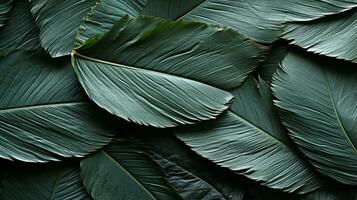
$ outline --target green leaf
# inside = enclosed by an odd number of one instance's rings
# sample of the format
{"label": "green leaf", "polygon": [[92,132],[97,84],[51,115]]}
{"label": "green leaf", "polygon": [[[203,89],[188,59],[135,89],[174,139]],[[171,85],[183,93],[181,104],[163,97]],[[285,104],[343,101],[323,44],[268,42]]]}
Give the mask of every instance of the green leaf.
{"label": "green leaf", "polygon": [[155,160],[161,167],[168,176],[168,181],[183,198],[188,200],[195,199],[201,199],[205,200],[214,199],[227,199],[242,200],[248,195],[245,191],[246,184],[242,182],[242,178],[228,170],[220,168],[209,161],[199,156],[188,148],[169,131],[165,129],[156,130],[158,129],[148,130],[146,127],[145,130],[140,130],[136,131],[142,134],[140,138],[150,149],[151,154]]}
{"label": "green leaf", "polygon": [[38,165],[32,166],[27,165],[19,167],[18,165],[9,170],[6,170],[3,178],[0,183],[0,199],[9,200],[74,200],[72,199],[81,200],[90,200],[91,198],[89,194],[85,190],[81,182],[80,175],[79,166],[72,164],[62,164],[50,165]]}
{"label": "green leaf", "polygon": [[83,93],[69,62],[65,59],[59,59],[55,60],[50,58],[45,54],[29,52],[22,52],[16,51],[0,59],[0,154],[0,158],[12,160],[14,159],[27,162],[43,162],[62,159],[64,157],[82,157],[100,148],[110,142],[115,130],[107,123],[111,121],[111,117],[103,114],[92,104],[88,100]]}
{"label": "green leaf", "polygon": [[261,79],[258,84],[251,78],[246,81],[244,85],[232,91],[235,97],[235,100],[228,111],[215,120],[180,129],[176,131],[179,138],[193,150],[202,156],[210,160],[223,167],[228,168],[237,173],[259,182],[271,188],[283,190],[289,192],[305,193],[310,192],[323,185],[324,181],[310,165],[296,151],[285,133],[273,108],[271,94],[268,84]]}
{"label": "green leaf", "polygon": [[9,19],[4,27],[0,30],[0,55],[3,55],[15,50],[31,50],[40,49],[39,33],[33,21],[28,0],[16,0],[9,14]]}
{"label": "green leaf", "polygon": [[12,2],[14,1],[10,0],[0,0],[0,28],[5,25],[6,21],[8,18],[8,14],[10,11],[12,7]]}
{"label": "green leaf", "polygon": [[170,186],[165,179],[165,175],[158,166],[146,152],[147,150],[142,144],[132,140],[118,141],[120,140],[114,142],[102,150],[85,158],[81,162],[81,175],[83,179],[84,186],[94,199],[109,200],[136,199],[145,200],[149,199],[172,200],[180,199],[178,195]]}
{"label": "green leaf", "polygon": [[275,43],[271,49],[271,50],[265,61],[258,67],[257,71],[260,77],[264,79],[265,81],[270,82],[272,78],[274,73],[276,72],[279,67],[282,60],[284,59],[288,52],[288,45],[284,43],[279,41],[280,42]]}
{"label": "green leaf", "polygon": [[116,22],[120,20],[123,16],[127,15],[130,17],[136,17],[140,15],[146,3],[146,0],[102,0],[97,2],[95,6],[91,9],[90,13],[84,18],[77,37],[77,44],[79,45],[84,43],[87,39],[92,38],[98,37],[111,29]]}
{"label": "green leaf", "polygon": [[357,198],[357,193],[355,189],[346,189],[342,187],[338,188],[329,188],[321,190],[316,191],[312,193],[306,195],[300,198],[296,198],[296,200],[356,200]]}
{"label": "green leaf", "polygon": [[59,57],[69,55],[74,46],[78,29],[82,22],[82,18],[91,10],[91,6],[95,6],[96,0],[80,0],[82,1],[74,0],[30,0],[31,4],[31,11],[33,15],[34,19],[40,30],[40,38],[41,44],[46,51],[53,57]]}
{"label": "green leaf", "polygon": [[294,44],[306,49],[311,52],[337,58],[351,61],[357,64],[357,52],[356,48],[357,44],[357,38],[356,34],[357,30],[357,14],[356,10],[354,10],[335,16],[335,15],[322,18],[311,22],[299,23],[289,23],[286,28],[286,32],[283,38],[291,40],[291,44]]}
{"label": "green leaf", "polygon": [[265,43],[270,43],[276,40],[282,34],[284,23],[290,21],[307,21],[319,18],[328,15],[342,12],[353,8],[357,6],[356,0],[335,0],[331,1],[319,0],[312,1],[300,0],[276,0],[272,1],[258,0],[196,0],[192,1],[184,0],[149,0],[147,7],[145,9],[144,14],[162,17],[168,17],[172,19],[186,19],[213,24],[219,24],[228,26],[238,30],[242,34],[257,41]]}
{"label": "green leaf", "polygon": [[184,21],[171,21],[148,17],[139,17],[131,20],[124,18],[109,32],[97,41],[89,40],[80,48],[73,52],[72,59],[72,64],[82,84],[90,98],[101,107],[122,118],[141,124],[159,127],[170,127],[182,124],[191,124],[203,120],[212,119],[227,109],[229,104],[233,97],[227,90],[231,89],[240,85],[248,75],[257,66],[265,51],[261,46],[231,30],[215,26],[208,26],[204,24]]}
{"label": "green leaf", "polygon": [[295,52],[290,52],[282,63],[282,67],[273,79],[273,90],[277,99],[275,103],[282,111],[282,119],[285,125],[288,129],[292,138],[312,164],[322,173],[333,178],[343,183],[357,185],[357,103],[357,71],[356,67],[348,62],[344,62],[318,57],[312,57],[306,54]]}

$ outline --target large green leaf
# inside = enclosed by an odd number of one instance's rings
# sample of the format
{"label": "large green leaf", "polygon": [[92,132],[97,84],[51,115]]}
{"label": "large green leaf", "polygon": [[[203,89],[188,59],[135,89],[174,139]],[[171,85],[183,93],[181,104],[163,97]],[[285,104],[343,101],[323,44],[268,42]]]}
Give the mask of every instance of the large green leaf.
{"label": "large green leaf", "polygon": [[235,100],[228,111],[215,120],[198,124],[194,126],[177,130],[177,136],[197,153],[223,167],[228,168],[253,180],[258,181],[271,188],[280,189],[289,192],[306,193],[314,190],[324,184],[324,181],[302,156],[298,154],[286,135],[273,108],[270,90],[268,84],[261,79],[258,84],[251,78],[246,81],[244,85],[232,91],[235,97]]}
{"label": "large green leaf", "polygon": [[83,44],[88,38],[98,37],[104,33],[110,30],[115,23],[122,17],[126,15],[130,17],[135,17],[140,15],[146,3],[146,0],[101,0],[93,7],[90,13],[83,19],[83,23],[80,27],[77,39],[77,44]]}
{"label": "large green leaf", "polygon": [[8,14],[10,11],[12,6],[12,2],[14,1],[11,0],[0,0],[0,28],[5,25],[6,20],[8,19]]}
{"label": "large green leaf", "polygon": [[286,39],[291,40],[291,44],[295,44],[299,46],[307,49],[308,51],[329,56],[347,60],[357,63],[357,52],[356,48],[357,44],[357,10],[353,10],[336,16],[335,15],[326,17],[312,22],[298,23],[289,23],[286,28],[286,32],[283,37]]}
{"label": "large green leaf", "polygon": [[309,158],[311,163],[322,173],[346,184],[357,185],[357,80],[357,67],[347,62],[339,62],[335,60],[318,57],[312,57],[308,55],[291,51],[282,62],[282,67],[273,79],[273,90],[277,99],[275,103],[282,111],[282,119],[289,131],[292,138],[300,148],[301,151]]}
{"label": "large green leaf", "polygon": [[29,52],[20,52],[16,51],[0,59],[0,158],[13,159],[29,162],[43,162],[53,160],[58,160],[64,157],[80,157],[90,153],[110,142],[110,136],[114,135],[115,130],[107,125],[110,120],[109,116],[102,113],[92,104],[88,100],[83,93],[69,62],[63,59],[52,60],[45,54]]}
{"label": "large green leaf", "polygon": [[4,178],[0,180],[0,199],[5,200],[78,200],[90,200],[91,198],[84,188],[81,182],[78,164],[61,164],[51,165],[45,164],[47,165],[40,165],[32,166],[27,165],[19,167],[18,165],[9,170],[4,170],[2,167],[2,172],[4,172]]}
{"label": "large green leaf", "polygon": [[157,129],[147,130],[136,131],[142,134],[141,138],[146,145],[150,147],[151,153],[155,160],[168,175],[168,181],[183,198],[188,200],[195,199],[205,200],[216,199],[226,199],[243,200],[248,195],[245,191],[246,184],[242,182],[242,178],[228,170],[218,167],[211,162],[201,157],[192,151],[166,129],[157,130]]}
{"label": "large green leaf", "polygon": [[165,175],[158,166],[146,152],[148,150],[143,145],[134,140],[129,140],[119,141],[120,140],[114,142],[102,150],[85,158],[81,162],[81,175],[83,179],[84,186],[94,199],[107,200],[139,199],[142,200],[156,199],[165,200],[175,200],[180,199],[177,193],[173,190],[165,179]]}
{"label": "large green leaf", "polygon": [[97,0],[30,0],[31,4],[31,11],[34,17],[35,21],[38,26],[40,30],[40,38],[41,44],[48,53],[53,57],[58,57],[68,55],[70,54],[75,42],[76,37],[79,27],[82,22],[82,18],[90,11],[91,7],[95,5],[96,1]]}
{"label": "large green leaf", "polygon": [[248,75],[257,65],[265,51],[262,47],[244,37],[232,30],[214,26],[209,26],[204,24],[184,21],[171,21],[148,17],[139,17],[135,19],[122,18],[114,28],[97,41],[90,40],[80,48],[73,52],[72,63],[80,81],[91,99],[106,110],[124,119],[141,124],[163,127],[170,127],[182,124],[190,124],[200,121],[214,118],[228,108],[229,104],[233,97],[227,90],[234,88],[240,85]]}
{"label": "large green leaf", "polygon": [[16,0],[11,11],[9,15],[10,19],[7,21],[6,26],[1,29],[0,34],[0,55],[3,55],[17,49],[20,50],[27,50],[40,49],[39,33],[33,21],[28,0]]}
{"label": "large green leaf", "polygon": [[269,43],[277,39],[282,33],[283,24],[288,21],[307,21],[319,18],[326,15],[337,13],[351,9],[357,6],[357,0],[333,0],[329,1],[323,0],[276,0],[272,1],[266,0],[196,0],[192,1],[172,0],[149,0],[147,7],[145,9],[144,14],[162,17],[168,17],[174,19],[179,19],[183,18],[208,23],[226,25],[236,29],[243,34],[251,38],[260,42]]}

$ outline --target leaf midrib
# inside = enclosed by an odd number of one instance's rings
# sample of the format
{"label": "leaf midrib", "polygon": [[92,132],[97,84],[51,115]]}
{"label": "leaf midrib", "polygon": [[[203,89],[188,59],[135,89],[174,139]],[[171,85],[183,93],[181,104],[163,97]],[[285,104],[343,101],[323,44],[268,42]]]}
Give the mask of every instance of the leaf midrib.
{"label": "leaf midrib", "polygon": [[[151,69],[147,69],[142,67],[131,66],[119,63],[116,63],[95,58],[81,54],[74,50],[73,50],[71,54],[71,55],[73,59],[76,55],[77,56],[82,59],[103,64],[109,65],[121,68],[125,68],[135,70],[140,70],[144,71],[153,72],[166,75],[167,76],[172,76],[177,77],[191,81],[207,85],[223,91],[224,92],[228,92],[224,89],[223,89],[220,87],[204,82],[190,78],[182,76],[175,74],[168,73],[156,70]],[[75,69],[79,67],[74,65]]]}
{"label": "leaf midrib", "polygon": [[57,106],[77,105],[80,104],[89,103],[86,101],[76,101],[72,102],[62,102],[56,103],[38,104],[34,105],[20,106],[15,107],[7,108],[0,109],[0,113],[3,112],[16,111],[30,109],[42,108],[46,107]]}
{"label": "leaf midrib", "polygon": [[149,194],[148,195],[152,197],[152,199],[156,200],[158,198],[155,198],[153,194],[141,183],[140,182],[138,179],[131,175],[131,173],[121,165],[115,160],[107,153],[103,150],[102,149],[103,154],[111,161],[116,165],[136,183],[145,191]]}
{"label": "leaf midrib", "polygon": [[331,87],[326,75],[325,71],[322,71],[323,74],[326,81],[329,94],[330,99],[336,119],[341,129],[343,134],[346,136],[347,140],[351,145],[355,153],[357,154],[357,150],[348,134],[347,133],[340,119],[340,117],[337,111],[336,104],[335,106],[335,101],[333,100]]}
{"label": "leaf midrib", "polygon": [[286,143],[280,140],[281,139],[276,138],[268,133],[268,132],[262,129],[256,125],[246,119],[237,113],[231,110],[228,111],[232,113],[237,117],[244,123],[251,127],[252,127],[260,132],[262,132],[267,135],[268,135],[269,138],[271,138],[279,144],[282,144],[283,146],[288,148],[289,150],[290,148],[289,146],[285,144]]}

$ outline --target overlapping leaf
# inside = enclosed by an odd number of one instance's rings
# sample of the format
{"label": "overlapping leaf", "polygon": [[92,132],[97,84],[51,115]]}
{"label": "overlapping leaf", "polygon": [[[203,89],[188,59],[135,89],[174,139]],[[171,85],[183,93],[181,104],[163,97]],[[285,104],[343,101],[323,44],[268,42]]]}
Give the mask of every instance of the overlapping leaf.
{"label": "overlapping leaf", "polygon": [[0,0],[0,28],[5,25],[5,23],[8,18],[8,13],[10,12],[12,5],[12,0]]}
{"label": "overlapping leaf", "polygon": [[119,117],[141,124],[163,127],[170,127],[182,124],[190,124],[200,121],[214,118],[225,110],[233,97],[226,91],[240,85],[251,71],[256,67],[262,56],[264,49],[256,43],[245,38],[232,30],[214,26],[208,26],[204,24],[184,21],[171,21],[148,17],[139,17],[132,20],[124,18],[109,32],[97,41],[90,40],[80,48],[73,52],[72,62],[82,84],[90,98],[100,106]]}
{"label": "overlapping leaf", "polygon": [[10,170],[5,170],[4,178],[0,180],[0,199],[9,200],[74,200],[72,199],[81,200],[90,200],[91,198],[84,188],[81,181],[80,176],[79,165],[71,164],[58,164],[54,165],[42,165],[36,166],[16,167]]}
{"label": "overlapping leaf", "polygon": [[292,40],[291,43],[305,48],[309,51],[316,53],[347,60],[357,63],[357,16],[357,10],[352,10],[352,11],[342,14],[335,16],[331,16],[316,20],[312,22],[298,23],[289,23],[286,28],[286,32],[284,36],[285,39]]}
{"label": "overlapping leaf", "polygon": [[313,57],[300,53],[293,52],[288,54],[282,63],[282,68],[275,77],[273,83],[273,90],[275,95],[278,100],[274,103],[282,110],[282,119],[284,123],[289,130],[291,136],[304,154],[309,158],[311,163],[322,173],[335,179],[343,183],[357,185],[357,81],[357,68],[348,62],[340,62],[333,60],[323,59],[319,57]]}
{"label": "overlapping leaf", "polygon": [[230,169],[236,172],[270,187],[290,192],[306,193],[314,190],[322,185],[324,181],[308,163],[297,153],[285,134],[273,109],[271,96],[268,84],[261,80],[258,87],[252,78],[246,81],[244,85],[233,91],[235,99],[229,110],[216,120],[203,123],[190,127],[178,130],[176,135],[185,143],[202,156],[214,162],[219,165]]}
{"label": "overlapping leaf", "polygon": [[46,55],[41,53],[25,52],[13,52],[0,60],[0,158],[13,159],[29,162],[44,162],[54,160],[58,160],[64,157],[80,157],[88,154],[110,142],[110,137],[115,133],[115,129],[108,126],[110,119],[93,106],[84,95],[72,69],[68,61],[63,59],[52,60]]}
{"label": "overlapping leaf", "polygon": [[263,63],[258,67],[257,72],[259,73],[260,77],[264,79],[266,81],[270,82],[273,76],[273,75],[277,70],[282,60],[284,59],[288,52],[288,45],[280,41],[276,43],[275,43],[271,49],[269,54]]}
{"label": "overlapping leaf", "polygon": [[111,29],[116,22],[120,20],[123,16],[127,15],[130,17],[136,17],[141,14],[143,9],[146,4],[146,0],[102,0],[97,2],[95,6],[92,8],[90,13],[83,19],[83,23],[80,28],[77,39],[77,44],[83,44],[87,39],[91,38],[98,37]]}
{"label": "overlapping leaf", "polygon": [[31,14],[28,0],[16,0],[9,14],[9,19],[6,24],[6,26],[1,29],[0,34],[0,55],[3,55],[15,50],[32,50],[40,48],[39,33],[35,25]]}
{"label": "overlapping leaf", "polygon": [[75,40],[79,27],[82,22],[82,18],[91,10],[91,6],[95,6],[96,0],[80,0],[82,1],[74,0],[30,0],[31,4],[31,11],[34,17],[35,21],[39,28],[40,32],[40,38],[41,44],[48,53],[53,57],[59,57],[69,55],[71,51],[74,46]]}
{"label": "overlapping leaf", "polygon": [[[230,171],[218,167],[209,161],[201,157],[193,152],[179,140],[174,136],[170,134],[165,130],[158,134],[158,130],[155,129],[151,131],[147,130],[141,132],[146,136],[143,140],[150,148],[151,154],[155,160],[161,167],[168,176],[168,181],[183,198],[188,200],[195,199],[210,200],[208,199],[226,200],[230,199],[241,200],[245,199],[249,196],[246,191],[245,184],[240,180],[243,179]],[[151,132],[155,131],[156,135]]]}
{"label": "overlapping leaf", "polygon": [[208,23],[226,25],[236,29],[241,33],[259,42],[270,43],[276,40],[282,33],[283,24],[288,21],[307,21],[319,18],[326,15],[342,12],[353,8],[357,6],[357,0],[335,0],[331,1],[319,0],[312,1],[300,0],[277,0],[273,1],[261,0],[199,0],[192,1],[170,0],[149,0],[148,4],[144,12],[144,14],[162,17],[168,17],[174,19],[181,19],[181,18]]}
{"label": "overlapping leaf", "polygon": [[94,199],[109,199],[114,200],[131,199],[150,200],[148,199],[169,200],[176,200],[181,198],[178,195],[170,186],[165,179],[165,175],[157,164],[151,158],[146,152],[147,150],[141,144],[134,140],[128,140],[126,141],[115,141],[104,149],[94,154],[87,157],[81,161],[81,173],[84,185]]}

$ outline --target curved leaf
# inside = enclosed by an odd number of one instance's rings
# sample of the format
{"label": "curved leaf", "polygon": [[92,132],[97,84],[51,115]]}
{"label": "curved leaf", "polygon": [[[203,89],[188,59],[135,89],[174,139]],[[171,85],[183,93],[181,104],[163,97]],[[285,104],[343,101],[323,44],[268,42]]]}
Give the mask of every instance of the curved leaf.
{"label": "curved leaf", "polygon": [[165,159],[157,154],[154,154],[153,156],[155,160],[163,169],[169,176],[168,180],[172,186],[176,189],[183,199],[194,199],[207,200],[211,199],[224,200],[225,198],[223,195],[205,181],[199,177],[192,173],[178,166],[166,159]]}
{"label": "curved leaf", "polygon": [[322,173],[346,184],[357,185],[357,85],[357,71],[356,67],[347,62],[340,62],[333,60],[322,59],[319,57],[310,57],[305,54],[293,52],[288,54],[282,63],[282,69],[278,71],[273,81],[273,90],[275,95],[278,100],[274,103],[282,110],[282,119],[289,131],[292,138],[299,147],[302,152],[309,158],[311,163]]}
{"label": "curved leaf", "polygon": [[272,78],[274,73],[276,72],[279,67],[282,60],[284,59],[288,52],[288,45],[283,43],[279,41],[273,45],[269,54],[263,63],[258,67],[257,71],[260,77],[264,79],[265,81],[270,82]]}
{"label": "curved leaf", "polygon": [[33,21],[28,0],[16,0],[10,13],[9,16],[10,19],[7,21],[6,26],[1,29],[0,34],[0,55],[3,55],[15,50],[29,50],[40,49],[39,33]]}
{"label": "curved leaf", "polygon": [[247,195],[245,186],[246,184],[242,181],[242,177],[240,177],[228,170],[218,167],[211,162],[199,156],[188,148],[179,140],[168,131],[164,129],[157,130],[157,129],[150,130],[146,128],[146,130],[136,131],[142,133],[140,138],[150,149],[150,153],[155,160],[161,167],[166,174],[168,174],[168,181],[183,198],[189,200],[194,199],[207,200],[212,199],[243,200]]}
{"label": "curved leaf", "polygon": [[52,60],[46,55],[39,53],[35,54],[31,52],[14,52],[5,57],[0,60],[0,158],[11,159],[29,162],[44,162],[54,160],[58,160],[64,157],[80,157],[90,153],[110,142],[110,137],[116,133],[114,129],[108,127],[109,117],[98,111],[88,100],[83,93],[72,69],[66,60]]}
{"label": "curved leaf", "polygon": [[40,38],[41,44],[46,51],[53,57],[59,57],[69,55],[74,46],[75,41],[77,32],[82,22],[82,18],[90,11],[91,7],[96,4],[96,0],[80,0],[82,1],[74,0],[30,0],[31,4],[31,11],[34,17],[35,21],[38,26],[40,30]]}
{"label": "curved leaf", "polygon": [[5,25],[5,23],[8,18],[8,14],[10,11],[12,7],[12,2],[14,1],[10,0],[0,0],[0,28]]}
{"label": "curved leaf", "polygon": [[73,52],[72,63],[79,78],[89,97],[100,106],[110,112],[120,117],[137,123],[159,127],[170,127],[182,124],[190,124],[200,121],[214,118],[226,109],[233,97],[225,90],[239,86],[251,71],[256,67],[265,50],[260,46],[229,29],[192,22],[163,20],[147,17],[139,17],[132,20],[124,18],[109,32],[98,41],[90,40],[80,48]]}
{"label": "curved leaf", "polygon": [[109,200],[136,199],[145,200],[149,199],[174,200],[180,199],[167,182],[164,174],[158,166],[145,151],[147,151],[141,144],[131,140],[125,141],[117,141],[108,146],[104,149],[87,157],[81,161],[81,175],[83,179],[84,186],[94,199]]}
{"label": "curved leaf", "polygon": [[273,109],[271,96],[268,84],[261,80],[258,86],[252,78],[246,81],[244,85],[232,91],[235,97],[235,100],[228,111],[216,120],[199,124],[194,126],[177,130],[177,136],[197,153],[221,166],[259,182],[271,188],[280,189],[289,192],[305,193],[310,192],[318,188],[324,184],[324,179],[320,178],[317,173],[295,150],[285,134]]}
{"label": "curved leaf", "polygon": [[310,1],[302,0],[276,0],[272,1],[260,0],[195,0],[191,2],[179,0],[149,0],[148,4],[144,12],[144,14],[162,17],[168,17],[172,19],[186,19],[213,24],[219,24],[228,26],[236,29],[244,35],[257,41],[265,43],[270,43],[279,38],[283,30],[283,24],[288,21],[307,21],[319,18],[323,16],[342,12],[353,8],[357,6],[357,0],[331,0],[333,1],[319,0]]}
{"label": "curved leaf", "polygon": [[357,64],[357,52],[356,48],[357,44],[357,13],[355,9],[350,12],[345,13],[335,16],[331,16],[316,20],[312,22],[300,23],[289,23],[286,28],[286,32],[283,38],[291,40],[291,44],[295,44],[303,48],[306,48],[308,51],[328,56],[351,61]]}
{"label": "curved leaf", "polygon": [[79,166],[66,164],[58,164],[56,165],[44,165],[35,166],[17,167],[9,171],[6,171],[5,176],[0,183],[0,199],[13,200],[74,200],[72,199],[81,200],[90,200],[91,198],[89,194],[85,190],[81,182],[79,170]]}
{"label": "curved leaf", "polygon": [[319,190],[304,196],[300,198],[295,199],[297,200],[356,200],[357,198],[357,191],[353,190],[347,190],[343,188],[326,188],[328,189],[320,190]]}
{"label": "curved leaf", "polygon": [[130,17],[135,17],[140,15],[146,3],[146,0],[101,0],[92,8],[90,13],[83,19],[83,23],[80,27],[77,38],[77,44],[83,44],[87,39],[97,37],[110,30],[116,22],[120,20],[120,18],[126,15]]}

